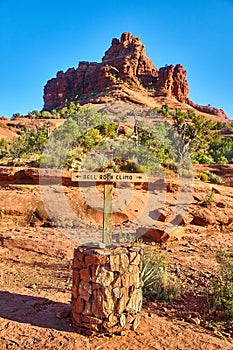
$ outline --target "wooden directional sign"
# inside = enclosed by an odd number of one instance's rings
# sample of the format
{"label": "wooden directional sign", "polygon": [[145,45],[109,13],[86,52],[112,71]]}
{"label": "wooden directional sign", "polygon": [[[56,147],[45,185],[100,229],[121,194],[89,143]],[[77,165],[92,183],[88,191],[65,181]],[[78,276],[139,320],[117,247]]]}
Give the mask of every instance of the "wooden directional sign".
{"label": "wooden directional sign", "polygon": [[135,182],[133,183],[142,182],[148,182],[147,176],[143,173],[125,173],[127,172],[122,173],[102,172],[72,172],[72,181],[77,181],[81,183],[84,182],[100,182],[104,183],[104,205],[103,228],[103,242],[107,245],[111,245],[112,241],[112,201],[113,183],[118,182]]}
{"label": "wooden directional sign", "polygon": [[128,173],[124,172],[120,173],[102,172],[73,172],[72,175],[72,181],[87,182],[148,182],[146,175],[143,173]]}

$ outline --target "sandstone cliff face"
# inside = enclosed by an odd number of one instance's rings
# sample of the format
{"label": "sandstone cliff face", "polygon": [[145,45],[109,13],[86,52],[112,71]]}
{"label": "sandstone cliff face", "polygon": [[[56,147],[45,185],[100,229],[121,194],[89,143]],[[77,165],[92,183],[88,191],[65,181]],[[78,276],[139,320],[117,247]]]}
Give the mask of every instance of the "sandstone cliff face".
{"label": "sandstone cliff face", "polygon": [[154,65],[150,59],[146,56],[145,52],[145,48],[142,44],[140,39],[135,37],[130,33],[123,33],[120,40],[113,38],[111,47],[107,50],[102,60],[102,65],[110,70],[112,69],[114,76],[123,82],[127,82],[130,84],[134,83],[138,85],[141,83],[143,86],[147,86],[149,82],[154,82],[158,74],[158,69]]}
{"label": "sandstone cliff face", "polygon": [[68,69],[65,73],[61,71],[57,73],[57,77],[48,81],[44,89],[44,109],[49,109],[60,106],[66,101],[71,99],[76,98],[81,95],[88,94],[97,90],[97,84],[98,76],[100,69],[100,64],[96,63],[80,62],[77,69],[72,68]]}
{"label": "sandstone cliff face", "polygon": [[160,94],[163,94],[168,96],[172,96],[176,97],[178,101],[182,102],[186,102],[189,90],[188,81],[187,83],[186,76],[186,72],[183,66],[179,64],[175,66],[172,65],[164,67],[159,69],[159,73],[158,78],[155,84],[155,86]]}
{"label": "sandstone cliff face", "polygon": [[112,41],[111,47],[106,51],[101,63],[90,62],[80,62],[77,69],[71,68],[65,72],[59,71],[56,77],[48,81],[44,89],[44,109],[49,109],[60,106],[67,100],[83,97],[115,87],[125,84],[134,88],[143,89],[149,88],[157,90],[159,95],[172,96],[176,97],[180,101],[184,101],[188,93],[188,84],[186,80],[186,73],[184,69],[181,65],[165,67],[158,70],[152,62],[146,55],[144,46],[139,38],[135,38],[131,33],[123,33],[120,40],[115,38]]}
{"label": "sandstone cliff face", "polygon": [[[93,102],[102,102],[104,96],[111,96],[115,99],[126,99],[125,95],[121,89],[127,88],[127,100],[138,102],[135,96],[135,91],[141,94],[140,102],[145,97],[152,97],[156,106],[156,98],[163,96],[173,99],[181,103],[185,103],[201,112],[214,115],[223,121],[228,120],[226,114],[221,110],[208,106],[201,106],[197,105],[188,99],[189,88],[184,67],[178,63],[176,66],[171,65],[158,69],[146,55],[145,48],[140,39],[135,37],[130,33],[122,33],[121,39],[114,38],[110,47],[105,53],[101,63],[91,62],[80,62],[77,68],[71,68],[64,72],[61,71],[57,73],[56,77],[48,81],[44,88],[44,109],[47,110],[64,106],[66,102],[73,100],[80,103]],[[100,95],[102,99],[98,99]]]}

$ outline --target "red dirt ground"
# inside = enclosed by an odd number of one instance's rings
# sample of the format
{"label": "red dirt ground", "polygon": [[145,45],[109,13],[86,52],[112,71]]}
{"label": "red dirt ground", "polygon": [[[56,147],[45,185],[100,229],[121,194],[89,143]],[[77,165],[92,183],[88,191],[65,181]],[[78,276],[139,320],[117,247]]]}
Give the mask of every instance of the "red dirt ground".
{"label": "red dirt ground", "polygon": [[[82,332],[74,331],[69,316],[71,294],[72,274],[71,266],[72,262],[73,250],[76,244],[55,228],[38,226],[34,227],[29,225],[30,221],[28,211],[34,197],[40,196],[36,185],[12,184],[6,184],[0,188],[1,205],[0,216],[1,225],[0,240],[0,349],[24,349],[28,350],[61,349],[67,350],[82,349],[136,350],[140,349],[173,350],[229,350],[233,349],[233,328],[229,326],[225,327],[217,325],[217,316],[221,319],[221,315],[213,315],[209,312],[210,294],[210,281],[217,271],[215,255],[220,248],[229,251],[232,247],[233,229],[232,224],[221,229],[215,225],[205,227],[198,225],[185,224],[183,236],[178,239],[151,246],[155,249],[159,248],[166,257],[171,269],[177,274],[181,281],[181,297],[168,303],[144,300],[141,323],[137,330],[120,336],[86,336]],[[216,200],[233,209],[233,188],[226,186],[216,186]],[[204,197],[210,185],[196,180],[194,196]],[[85,234],[96,230],[95,226],[90,226],[85,223],[78,229]],[[70,201],[76,190],[67,188],[66,192]],[[196,209],[194,200],[191,204],[191,210]]]}

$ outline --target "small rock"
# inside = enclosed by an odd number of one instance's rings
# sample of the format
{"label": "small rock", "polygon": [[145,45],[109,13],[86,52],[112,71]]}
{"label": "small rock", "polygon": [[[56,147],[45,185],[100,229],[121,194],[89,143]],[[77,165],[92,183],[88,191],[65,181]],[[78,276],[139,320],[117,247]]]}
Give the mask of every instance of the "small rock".
{"label": "small rock", "polygon": [[189,322],[196,325],[200,325],[200,319],[198,318],[188,318],[188,322]]}
{"label": "small rock", "polygon": [[35,289],[37,288],[37,285],[35,284],[31,284],[33,285],[26,286],[26,288]]}

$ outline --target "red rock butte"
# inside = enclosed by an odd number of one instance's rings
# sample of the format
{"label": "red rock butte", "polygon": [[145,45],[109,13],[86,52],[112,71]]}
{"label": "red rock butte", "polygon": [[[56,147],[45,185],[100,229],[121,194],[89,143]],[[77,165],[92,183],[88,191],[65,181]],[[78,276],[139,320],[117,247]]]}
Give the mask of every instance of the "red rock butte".
{"label": "red rock butte", "polygon": [[160,106],[166,103],[171,107],[187,109],[189,108],[194,109],[215,119],[225,122],[230,122],[223,110],[209,106],[201,106],[193,102],[188,98],[189,86],[186,77],[186,71],[182,65],[169,65],[158,69],[146,55],[144,46],[139,38],[134,37],[131,33],[126,32],[121,35],[120,39],[113,38],[110,48],[106,51],[101,63],[93,62],[79,62],[78,68],[69,68],[66,72],[60,71],[57,73],[56,77],[48,81],[44,88],[44,109],[49,110],[63,107],[68,101],[74,101],[83,104],[88,102],[95,103],[102,103],[119,100],[128,101],[145,105],[151,107]]}

